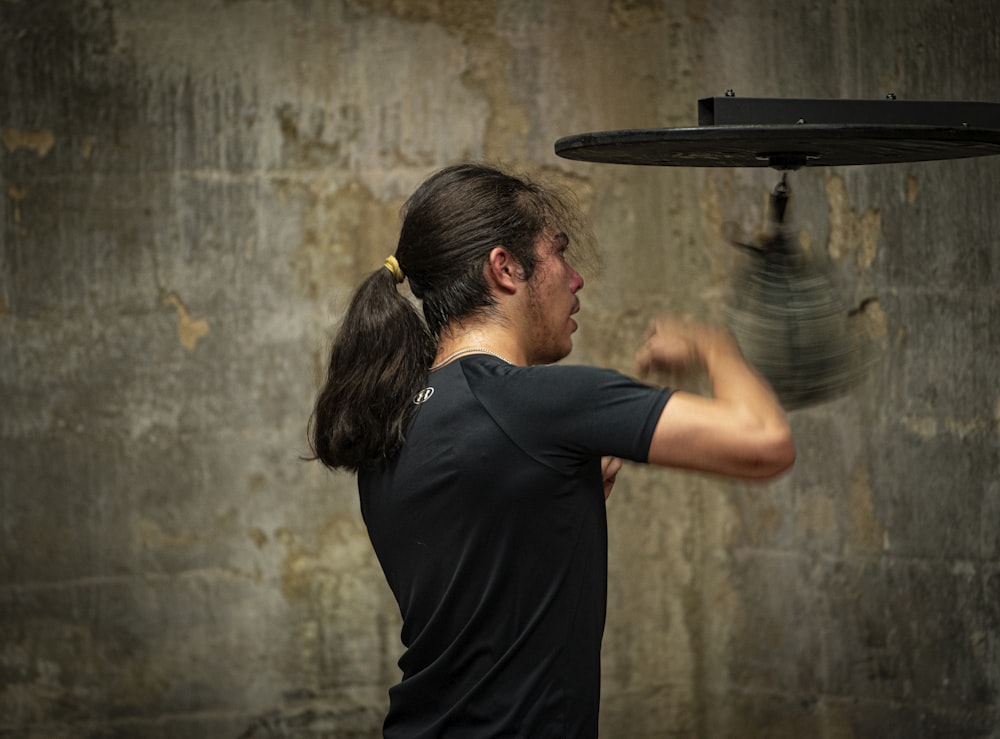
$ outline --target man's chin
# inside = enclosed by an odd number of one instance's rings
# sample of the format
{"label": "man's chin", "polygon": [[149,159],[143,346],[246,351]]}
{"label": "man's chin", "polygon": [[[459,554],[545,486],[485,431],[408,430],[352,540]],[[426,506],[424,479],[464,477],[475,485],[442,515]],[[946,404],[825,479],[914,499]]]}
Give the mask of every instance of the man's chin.
{"label": "man's chin", "polygon": [[552,363],[559,361],[566,358],[571,354],[573,347],[573,343],[570,338],[567,342],[566,346],[561,349],[556,359],[554,359]]}

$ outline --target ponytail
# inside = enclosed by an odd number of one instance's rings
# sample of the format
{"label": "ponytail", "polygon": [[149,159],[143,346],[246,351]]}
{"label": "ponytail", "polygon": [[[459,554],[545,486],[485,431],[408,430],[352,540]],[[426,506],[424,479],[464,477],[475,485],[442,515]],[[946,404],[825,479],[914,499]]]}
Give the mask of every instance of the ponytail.
{"label": "ponytail", "polygon": [[414,408],[413,399],[425,383],[435,350],[435,341],[414,307],[396,288],[398,264],[391,257],[386,266],[371,274],[356,290],[332,345],[325,383],[317,399],[311,421],[310,438],[314,456],[331,469],[341,468],[353,471],[378,465],[395,456],[402,444],[407,423]]}

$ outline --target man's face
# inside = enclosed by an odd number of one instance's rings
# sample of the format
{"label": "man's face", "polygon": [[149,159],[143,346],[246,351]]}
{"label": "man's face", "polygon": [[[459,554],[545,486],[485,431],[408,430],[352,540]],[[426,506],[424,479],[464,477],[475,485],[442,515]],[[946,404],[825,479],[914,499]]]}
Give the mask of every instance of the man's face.
{"label": "man's face", "polygon": [[537,261],[534,273],[528,283],[529,310],[529,363],[534,364],[550,364],[568,355],[572,348],[572,334],[577,328],[577,323],[571,316],[579,310],[580,302],[576,294],[584,285],[583,277],[566,262],[566,252],[570,242],[566,235],[553,229],[542,234],[536,242],[535,249]]}

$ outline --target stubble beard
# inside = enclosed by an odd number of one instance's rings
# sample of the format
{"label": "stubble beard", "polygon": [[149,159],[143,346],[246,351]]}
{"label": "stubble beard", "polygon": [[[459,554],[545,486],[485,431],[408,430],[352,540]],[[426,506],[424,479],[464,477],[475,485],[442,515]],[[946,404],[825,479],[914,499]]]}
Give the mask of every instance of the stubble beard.
{"label": "stubble beard", "polygon": [[563,346],[563,340],[561,336],[552,335],[549,329],[548,317],[538,298],[538,294],[533,284],[529,284],[529,317],[533,327],[545,330],[533,332],[532,337],[532,350],[533,356],[528,360],[533,364],[552,364],[568,356],[572,350],[572,338],[569,339],[569,346]]}

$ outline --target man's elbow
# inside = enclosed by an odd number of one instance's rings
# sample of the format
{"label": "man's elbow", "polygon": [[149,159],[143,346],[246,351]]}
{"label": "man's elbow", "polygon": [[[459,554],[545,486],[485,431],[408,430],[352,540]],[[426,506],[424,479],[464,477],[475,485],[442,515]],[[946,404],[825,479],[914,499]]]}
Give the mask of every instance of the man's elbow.
{"label": "man's elbow", "polygon": [[759,440],[758,450],[748,477],[753,479],[764,480],[772,479],[784,473],[792,467],[796,459],[796,450],[790,430],[786,427],[772,432],[765,437]]}

